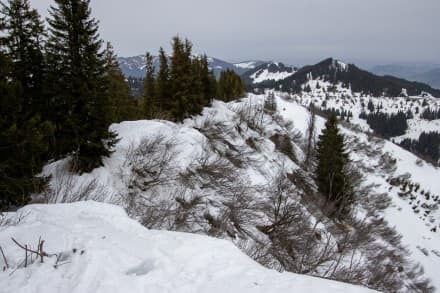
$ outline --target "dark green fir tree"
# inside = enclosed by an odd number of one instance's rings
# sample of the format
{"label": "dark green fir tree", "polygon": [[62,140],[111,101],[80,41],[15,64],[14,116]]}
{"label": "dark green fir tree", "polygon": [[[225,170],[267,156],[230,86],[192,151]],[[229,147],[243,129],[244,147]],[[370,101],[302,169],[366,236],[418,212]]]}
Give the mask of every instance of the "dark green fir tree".
{"label": "dark green fir tree", "polygon": [[98,33],[98,22],[91,15],[90,0],[55,0],[55,4],[49,9],[50,16],[47,20],[50,26],[50,32],[47,47],[47,55],[49,72],[48,77],[52,88],[50,92],[52,108],[52,120],[55,124],[56,129],[55,138],[55,155],[62,156],[68,154],[72,154],[71,169],[76,172],[88,172],[97,167],[102,165],[102,157],[109,155],[115,142],[115,135],[108,130],[110,120],[108,108],[107,83],[105,76],[106,69],[102,48],[102,42]]}
{"label": "dark green fir tree", "polygon": [[353,192],[351,187],[349,175],[347,173],[347,169],[349,161],[349,156],[345,148],[343,135],[339,134],[337,119],[335,115],[330,115],[322,132],[319,137],[319,141],[317,145],[317,158],[318,162],[315,174],[319,192],[326,198],[326,206],[332,206],[331,212],[331,216],[336,217],[342,217],[348,213],[353,200]]}
{"label": "dark green fir tree", "polygon": [[129,84],[127,83],[118,63],[116,54],[114,52],[112,45],[108,42],[104,53],[106,73],[105,76],[107,80],[107,88],[108,102],[109,104],[108,109],[111,121],[112,122],[119,122],[139,119],[144,116],[141,115],[138,103],[134,97],[132,96]]}
{"label": "dark green fir tree", "polygon": [[156,118],[157,108],[156,89],[154,73],[155,69],[153,62],[154,62],[153,57],[148,51],[145,56],[146,68],[146,74],[144,82],[144,92],[143,96],[144,98],[143,105],[144,103],[144,115],[147,119],[151,119]]}
{"label": "dark green fir tree", "polygon": [[44,67],[42,48],[44,29],[37,11],[31,8],[28,0],[9,0],[6,4],[1,2],[0,39],[0,158],[0,209],[6,209],[12,205],[18,206],[26,203],[33,192],[38,192],[45,180],[34,176],[40,172],[48,151],[48,143],[52,130],[51,124],[46,121],[47,105],[43,95],[44,81]]}

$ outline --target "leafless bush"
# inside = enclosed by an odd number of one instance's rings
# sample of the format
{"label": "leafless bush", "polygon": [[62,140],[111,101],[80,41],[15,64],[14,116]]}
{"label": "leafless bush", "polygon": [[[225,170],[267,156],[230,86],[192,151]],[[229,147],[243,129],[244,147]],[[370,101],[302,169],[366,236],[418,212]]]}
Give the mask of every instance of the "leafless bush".
{"label": "leafless bush", "polygon": [[264,111],[264,105],[259,103],[259,101],[254,102],[250,99],[249,102],[243,103],[236,106],[232,109],[235,112],[239,115],[239,122],[240,124],[244,122],[246,123],[247,127],[260,133],[264,132],[263,131]]}
{"label": "leafless bush", "polygon": [[21,211],[17,211],[19,212],[11,213],[0,213],[0,227],[13,226],[15,226],[22,222],[29,214],[30,213],[25,213]]}
{"label": "leafless bush", "polygon": [[180,181],[190,188],[195,186],[193,185],[197,183],[203,188],[224,186],[229,184],[236,179],[235,176],[236,171],[231,164],[230,158],[222,156],[220,152],[212,149],[210,143],[205,143],[202,147],[202,153],[191,162],[186,171],[180,173]]}
{"label": "leafless bush", "polygon": [[285,155],[291,160],[294,162],[297,162],[297,158],[295,152],[294,147],[292,143],[290,135],[284,134],[286,135],[276,134],[272,136],[271,135],[270,139],[275,145],[276,149]]}
{"label": "leafless bush", "polygon": [[222,217],[232,226],[234,233],[232,233],[230,228],[227,231],[230,236],[235,238],[236,233],[247,236],[251,235],[257,222],[258,216],[258,209],[257,207],[258,203],[255,197],[256,189],[248,186],[245,182],[236,181],[231,186],[224,186],[219,190],[223,196],[222,204],[224,205],[223,213]]}
{"label": "leafless bush", "polygon": [[266,198],[264,202],[261,206],[262,211],[268,219],[268,224],[256,227],[269,237],[271,241],[270,253],[281,265],[285,270],[298,273],[313,273],[321,266],[335,259],[335,249],[336,245],[332,240],[331,235],[319,228],[320,221],[313,222],[311,216],[307,213],[299,202],[299,196],[298,192],[289,179],[281,171],[274,179],[268,188]]}
{"label": "leafless bush", "polygon": [[58,166],[53,174],[49,185],[48,186],[35,201],[41,201],[45,203],[68,203],[89,200],[99,201],[110,200],[114,195],[109,192],[108,188],[104,185],[99,183],[96,178],[90,179],[84,179],[75,175],[70,173],[64,166]]}
{"label": "leafless bush", "polygon": [[131,167],[132,174],[128,180],[127,185],[129,189],[136,189],[142,191],[146,191],[154,187],[167,184],[174,179],[170,177],[174,168],[171,163],[177,154],[174,147],[176,143],[173,139],[168,139],[164,136],[159,134],[151,138],[146,138],[142,140],[138,147],[130,146],[126,154],[126,160],[123,165]]}

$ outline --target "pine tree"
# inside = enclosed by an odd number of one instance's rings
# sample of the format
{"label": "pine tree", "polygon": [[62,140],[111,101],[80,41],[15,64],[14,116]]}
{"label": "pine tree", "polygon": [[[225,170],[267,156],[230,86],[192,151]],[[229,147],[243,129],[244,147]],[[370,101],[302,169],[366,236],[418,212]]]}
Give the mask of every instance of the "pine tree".
{"label": "pine tree", "polygon": [[55,5],[50,8],[50,16],[47,20],[50,26],[50,33],[47,46],[47,55],[49,71],[49,80],[54,88],[50,91],[52,108],[52,119],[56,126],[55,145],[56,155],[61,156],[72,153],[71,169],[74,171],[87,172],[98,166],[102,165],[102,157],[111,154],[110,148],[115,142],[115,135],[108,130],[110,121],[107,109],[108,103],[108,98],[106,94],[105,62],[101,48],[102,42],[98,33],[98,21],[91,17],[90,0],[55,0]]}
{"label": "pine tree", "polygon": [[151,119],[156,117],[155,116],[157,109],[155,87],[155,82],[154,73],[155,69],[153,63],[153,57],[148,51],[145,56],[146,62],[146,75],[144,83],[144,93],[143,95],[144,99],[143,104],[144,102],[144,114],[147,119]]}
{"label": "pine tree", "polygon": [[136,100],[132,97],[130,88],[118,64],[117,57],[114,52],[112,46],[108,41],[104,55],[105,60],[106,76],[108,86],[107,91],[109,105],[108,110],[111,118],[111,122],[119,122],[123,121],[134,120],[141,117],[139,111],[139,107]]}
{"label": "pine tree", "polygon": [[345,149],[344,138],[339,132],[337,125],[337,119],[335,115],[330,115],[322,132],[319,137],[319,141],[317,147],[317,155],[318,163],[315,176],[319,192],[325,196],[328,204],[334,207],[331,216],[336,217],[342,217],[349,212],[349,208],[353,198],[352,190],[348,174],[346,173],[347,165],[349,162],[349,156]]}

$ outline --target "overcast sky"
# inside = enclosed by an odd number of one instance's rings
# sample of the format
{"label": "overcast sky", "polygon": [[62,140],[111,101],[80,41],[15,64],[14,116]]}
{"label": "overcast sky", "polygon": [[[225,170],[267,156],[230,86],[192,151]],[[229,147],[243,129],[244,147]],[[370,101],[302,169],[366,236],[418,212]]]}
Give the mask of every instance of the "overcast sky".
{"label": "overcast sky", "polygon": [[[440,63],[440,0],[234,0],[92,0],[93,16],[100,21],[100,31],[103,39],[111,41],[120,57],[142,54],[146,51],[156,52],[161,45],[168,50],[172,36],[178,34],[183,37],[188,37],[194,44],[194,51],[230,61],[238,61],[256,59],[282,61],[295,65],[314,62],[330,56],[344,60],[367,64],[414,62],[427,62]],[[43,16],[47,16],[47,8],[54,2],[50,0],[31,0],[31,4],[40,11]]]}

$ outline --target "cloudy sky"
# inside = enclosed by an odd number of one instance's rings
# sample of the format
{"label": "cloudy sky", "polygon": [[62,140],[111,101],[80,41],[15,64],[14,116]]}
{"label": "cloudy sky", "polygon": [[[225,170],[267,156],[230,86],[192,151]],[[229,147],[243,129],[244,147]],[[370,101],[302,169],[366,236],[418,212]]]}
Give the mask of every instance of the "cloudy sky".
{"label": "cloudy sky", "polygon": [[[194,44],[194,51],[230,61],[238,61],[255,59],[283,61],[295,65],[314,62],[330,56],[357,63],[370,64],[421,62],[440,63],[440,0],[233,0],[92,0],[93,15],[100,21],[101,37],[112,42],[119,56],[129,56],[142,54],[146,51],[156,52],[161,45],[168,50],[172,36],[178,34],[191,40]],[[32,5],[39,10],[42,15],[47,16],[47,10],[53,0],[30,0]]]}

